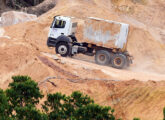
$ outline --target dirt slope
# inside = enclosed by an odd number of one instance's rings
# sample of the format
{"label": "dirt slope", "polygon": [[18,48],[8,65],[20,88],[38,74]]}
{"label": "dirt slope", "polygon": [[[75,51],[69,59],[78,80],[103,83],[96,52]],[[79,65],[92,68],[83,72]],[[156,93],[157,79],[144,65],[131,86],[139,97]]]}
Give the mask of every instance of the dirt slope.
{"label": "dirt slope", "polygon": [[[95,99],[97,103],[104,105],[112,105],[116,110],[117,116],[122,117],[126,120],[132,120],[133,117],[139,117],[143,120],[157,120],[162,119],[162,109],[165,104],[164,98],[165,96],[165,90],[163,86],[165,85],[165,54],[164,22],[165,16],[163,11],[164,9],[164,1],[151,0],[146,3],[134,3],[129,0],[128,1],[120,0],[121,2],[113,3],[109,0],[60,0],[56,6],[56,7],[41,16],[35,21],[19,24],[4,28],[0,28],[0,59],[1,57],[0,66],[0,87],[5,89],[11,80],[11,76],[20,74],[29,75],[38,82],[40,82],[51,76],[55,76],[59,79],[51,79],[58,87],[54,87],[51,83],[39,84],[44,93],[51,92],[51,93],[59,91],[68,94],[75,90],[79,90],[90,95],[91,97]],[[134,57],[134,64],[125,70],[119,70],[106,66],[101,66],[94,64],[92,58],[81,55],[76,56],[73,58],[62,58],[57,56],[53,56],[54,52],[54,49],[48,49],[46,45],[48,31],[52,20],[55,15],[59,15],[74,16],[82,19],[90,16],[103,18],[127,23],[131,24],[128,42],[128,50]],[[153,11],[157,13],[156,16],[152,15]],[[80,36],[76,36],[80,39]]]}

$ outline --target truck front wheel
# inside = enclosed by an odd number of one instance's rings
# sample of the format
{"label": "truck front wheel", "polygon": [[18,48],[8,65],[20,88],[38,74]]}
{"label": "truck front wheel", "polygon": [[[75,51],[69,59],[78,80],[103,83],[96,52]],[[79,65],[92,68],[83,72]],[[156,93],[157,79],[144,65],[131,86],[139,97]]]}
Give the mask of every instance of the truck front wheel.
{"label": "truck front wheel", "polygon": [[69,44],[68,46],[67,42],[61,42],[56,45],[56,49],[55,49],[57,54],[59,54],[63,57],[65,57],[69,55]]}
{"label": "truck front wheel", "polygon": [[111,63],[112,67],[119,69],[120,69],[124,68],[127,62],[126,56],[122,54],[114,54],[112,58]]}
{"label": "truck front wheel", "polygon": [[96,53],[95,57],[95,61],[97,64],[104,65],[108,65],[110,62],[111,57],[109,52],[105,50],[98,50]]}

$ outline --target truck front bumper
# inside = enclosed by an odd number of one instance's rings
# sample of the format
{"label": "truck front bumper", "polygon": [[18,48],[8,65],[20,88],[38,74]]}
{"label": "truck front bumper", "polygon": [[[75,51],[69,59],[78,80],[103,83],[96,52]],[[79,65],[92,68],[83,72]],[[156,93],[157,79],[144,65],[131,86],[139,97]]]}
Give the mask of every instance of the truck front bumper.
{"label": "truck front bumper", "polygon": [[47,46],[50,47],[55,47],[56,45],[56,39],[49,37],[48,36],[47,42]]}

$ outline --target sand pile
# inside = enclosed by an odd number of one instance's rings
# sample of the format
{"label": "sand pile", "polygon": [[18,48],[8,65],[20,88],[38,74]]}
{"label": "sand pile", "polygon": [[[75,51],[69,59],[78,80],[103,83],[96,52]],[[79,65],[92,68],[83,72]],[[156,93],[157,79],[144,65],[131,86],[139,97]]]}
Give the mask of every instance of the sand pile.
{"label": "sand pile", "polygon": [[[143,82],[133,81],[123,82],[121,81],[134,79],[143,81],[152,80],[158,81],[165,80],[165,67],[164,69],[165,61],[165,57],[164,30],[164,12],[160,12],[163,10],[164,1],[151,0],[147,3],[143,4],[139,3],[134,3],[130,1],[127,3],[116,3],[114,4],[109,0],[60,0],[56,7],[41,16],[35,20],[30,22],[22,23],[2,28],[0,28],[0,59],[1,57],[0,66],[0,87],[5,89],[11,80],[11,76],[20,74],[29,75],[34,79],[39,82],[50,76],[56,76],[63,77],[60,79],[51,79],[58,87],[51,86],[53,84],[47,83],[40,86],[44,92],[62,92],[68,94],[75,90],[80,90],[88,94],[95,99],[97,103],[104,105],[111,105],[115,107],[118,115],[125,118],[125,120],[132,120],[133,117],[140,117],[144,120],[147,120],[163,119],[161,111],[164,106],[164,82]],[[101,66],[91,63],[85,62],[91,60],[91,58],[80,56],[75,57],[75,59],[69,58],[63,58],[59,57],[57,61],[52,59],[52,54],[55,54],[54,49],[48,49],[46,44],[49,27],[55,15],[59,15],[74,16],[83,19],[86,17],[97,17],[131,24],[128,42],[128,52],[134,56],[134,64],[126,70],[117,70],[113,68],[105,66]],[[122,4],[134,7],[134,15],[129,12],[124,12],[118,9],[118,6],[122,6]],[[146,20],[150,19],[150,13],[154,9],[160,11],[158,17],[154,17],[153,22],[148,23]],[[79,60],[84,57],[84,61]],[[81,27],[81,20],[79,24]]]}

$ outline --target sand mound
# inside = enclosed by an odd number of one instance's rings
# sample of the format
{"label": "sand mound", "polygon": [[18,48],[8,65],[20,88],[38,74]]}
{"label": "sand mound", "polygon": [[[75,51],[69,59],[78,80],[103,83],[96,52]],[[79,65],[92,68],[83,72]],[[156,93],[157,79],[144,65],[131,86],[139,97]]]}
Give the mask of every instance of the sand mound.
{"label": "sand mound", "polygon": [[[60,0],[56,7],[41,16],[35,20],[30,22],[22,23],[2,28],[0,28],[0,59],[1,57],[0,66],[1,66],[0,73],[0,84],[1,88],[6,88],[8,84],[11,80],[11,76],[20,74],[29,75],[38,82],[52,76],[61,77],[60,79],[51,79],[57,86],[56,88],[49,83],[42,84],[40,87],[45,92],[62,92],[68,94],[75,90],[79,90],[90,95],[91,97],[95,99],[97,103],[104,105],[111,105],[116,108],[117,115],[126,119],[124,120],[130,120],[134,117],[140,117],[144,120],[149,120],[162,119],[162,114],[161,112],[164,105],[164,87],[163,89],[164,82],[140,82],[133,80],[134,81],[122,82],[125,80],[129,80],[134,79],[143,81],[154,80],[156,81],[165,80],[165,71],[164,64],[165,66],[164,21],[164,12],[160,11],[164,9],[164,1],[151,0],[145,4],[130,2],[113,3],[109,0]],[[77,56],[74,58],[61,58],[60,56],[58,60],[52,60],[52,54],[54,54],[54,49],[48,49],[46,44],[49,27],[55,15],[59,15],[74,16],[83,19],[86,17],[96,17],[123,22],[130,24],[130,30],[128,42],[128,51],[134,58],[134,64],[126,70],[118,70],[105,66],[100,66],[93,63],[85,62],[88,61],[93,62],[91,58],[85,57],[81,55]],[[156,9],[158,17],[150,17],[154,9]],[[124,5],[124,9],[118,9]],[[82,62],[81,59],[85,59]],[[78,39],[80,39],[78,35]]]}

